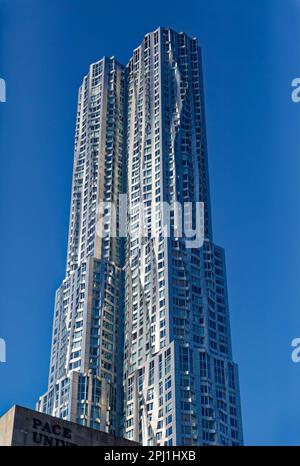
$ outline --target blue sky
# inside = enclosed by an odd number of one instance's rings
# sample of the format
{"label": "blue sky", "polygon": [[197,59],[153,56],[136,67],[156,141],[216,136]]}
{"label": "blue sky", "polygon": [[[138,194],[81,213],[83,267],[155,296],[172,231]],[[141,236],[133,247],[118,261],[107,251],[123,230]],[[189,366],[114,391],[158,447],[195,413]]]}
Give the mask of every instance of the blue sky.
{"label": "blue sky", "polygon": [[132,1],[100,2],[96,0],[0,0],[0,76],[7,81],[7,103],[0,103],[0,210],[1,218],[0,241],[1,253],[0,336],[7,342],[7,364],[0,364],[0,414],[15,403],[34,408],[37,397],[46,390],[54,293],[64,276],[72,170],[73,142],[77,89],[90,63],[106,55],[113,55],[125,63],[146,33],[161,25],[184,31],[199,38],[203,60],[213,222],[215,242],[225,247],[226,253],[234,358],[239,363],[245,444],[292,445],[300,443],[300,407],[298,392],[300,365],[292,363],[290,341],[300,335],[299,237],[300,229],[299,203],[300,193],[299,155],[300,151],[300,106],[291,101],[291,80],[300,76],[300,0],[211,0],[148,2]]}

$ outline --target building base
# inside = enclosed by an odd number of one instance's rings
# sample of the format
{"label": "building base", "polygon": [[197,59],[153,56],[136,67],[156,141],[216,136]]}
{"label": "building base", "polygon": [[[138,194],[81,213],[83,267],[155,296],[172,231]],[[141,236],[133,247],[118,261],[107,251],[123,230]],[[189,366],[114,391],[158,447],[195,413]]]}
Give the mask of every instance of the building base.
{"label": "building base", "polygon": [[109,446],[138,446],[138,443],[100,431],[82,426],[78,424],[44,414],[39,412],[15,405],[0,418],[0,446]]}

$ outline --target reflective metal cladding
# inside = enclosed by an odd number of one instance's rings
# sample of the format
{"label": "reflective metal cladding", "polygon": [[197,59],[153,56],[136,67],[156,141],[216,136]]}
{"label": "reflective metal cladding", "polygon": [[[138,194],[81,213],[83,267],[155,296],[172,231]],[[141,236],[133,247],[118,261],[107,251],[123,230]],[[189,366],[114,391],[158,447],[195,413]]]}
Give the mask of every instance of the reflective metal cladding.
{"label": "reflective metal cladding", "polygon": [[145,36],[141,45],[135,49],[127,67],[120,64],[113,58],[104,58],[92,65],[79,90],[66,276],[56,294],[48,390],[40,399],[37,406],[40,411],[130,439],[146,445],[241,445],[243,441],[237,365],[232,358],[224,249],[213,243],[200,49],[195,38],[163,27]]}

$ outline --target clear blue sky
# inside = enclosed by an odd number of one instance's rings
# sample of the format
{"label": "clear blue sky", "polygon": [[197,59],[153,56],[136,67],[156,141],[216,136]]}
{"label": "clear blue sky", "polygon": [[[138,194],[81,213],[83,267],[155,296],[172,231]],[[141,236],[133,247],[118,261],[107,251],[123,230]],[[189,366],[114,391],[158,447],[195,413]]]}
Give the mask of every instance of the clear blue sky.
{"label": "clear blue sky", "polygon": [[0,75],[7,81],[7,103],[0,105],[0,210],[1,218],[0,241],[1,252],[0,335],[7,343],[7,364],[0,364],[0,414],[15,403],[34,408],[37,397],[46,390],[54,293],[64,276],[72,169],[74,124],[78,86],[90,63],[106,55],[114,55],[125,64],[145,33],[161,25],[184,31],[198,38],[203,51],[204,77],[214,234],[215,241],[226,249],[234,358],[239,363],[245,444],[300,444],[300,407],[299,398],[300,366],[291,362],[290,341],[300,335],[300,303],[299,258],[300,219],[299,210],[300,188],[299,158],[300,154],[300,106],[290,100],[290,80],[300,76],[300,0],[170,0],[161,2],[76,0],[0,0]]}

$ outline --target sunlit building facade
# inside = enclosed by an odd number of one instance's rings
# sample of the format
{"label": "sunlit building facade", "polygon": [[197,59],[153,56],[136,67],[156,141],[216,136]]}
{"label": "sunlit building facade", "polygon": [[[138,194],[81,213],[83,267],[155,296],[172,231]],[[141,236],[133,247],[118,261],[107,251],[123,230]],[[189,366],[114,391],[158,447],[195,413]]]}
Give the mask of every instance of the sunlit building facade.
{"label": "sunlit building facade", "polygon": [[[131,235],[127,242],[125,309],[125,432],[127,437],[148,445],[237,445],[242,443],[242,433],[237,366],[232,362],[224,251],[213,243],[211,221],[200,49],[196,39],[191,39],[185,34],[162,28],[146,35],[140,47],[135,50],[128,66],[127,162],[128,166],[128,203],[130,211]],[[169,222],[159,205],[162,201],[170,205],[204,202],[204,242],[202,247],[190,247],[184,235],[178,238],[175,234],[176,212],[170,213],[170,236],[165,238],[162,229]],[[134,206],[137,202],[144,203],[143,217],[136,218]],[[134,234],[137,227],[144,229],[138,238]]]}
{"label": "sunlit building facade", "polygon": [[[125,68],[113,58],[105,58],[92,65],[79,90],[75,140],[75,148],[66,278],[56,292],[48,392],[38,401],[38,410],[90,427],[112,433],[120,433],[122,408],[123,308],[122,290],[123,286],[123,251],[122,240],[98,234],[103,226],[97,208],[100,201],[117,203],[118,196],[123,191],[124,143],[125,85]],[[109,221],[106,216],[105,222],[109,230]]]}
{"label": "sunlit building facade", "polygon": [[[92,427],[121,435],[144,445],[241,445],[243,440],[237,367],[232,358],[224,249],[214,244],[212,231],[201,61],[201,54],[196,39],[170,29],[160,28],[145,37],[125,68],[113,58],[105,58],[92,66],[79,91],[67,266],[66,277],[56,296],[48,392],[39,401],[38,410]],[[116,207],[117,231],[121,224],[118,197],[122,192],[127,194],[126,235],[103,235],[103,216],[97,216],[97,207],[100,201],[112,202]],[[203,205],[201,221],[202,242],[192,241],[184,219],[174,205],[191,206],[192,232],[198,228],[196,203]],[[109,231],[113,219],[107,212],[104,228]]]}

